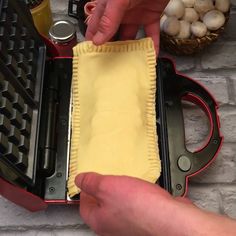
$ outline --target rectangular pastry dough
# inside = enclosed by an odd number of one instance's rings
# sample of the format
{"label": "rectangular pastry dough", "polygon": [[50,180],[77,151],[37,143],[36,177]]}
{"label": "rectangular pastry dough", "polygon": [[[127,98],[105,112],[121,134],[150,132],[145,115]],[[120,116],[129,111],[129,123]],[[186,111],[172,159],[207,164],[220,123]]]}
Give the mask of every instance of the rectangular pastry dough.
{"label": "rectangular pastry dough", "polygon": [[75,185],[74,180],[77,174],[85,172],[97,172],[102,174],[123,175],[137,177],[155,183],[160,174],[160,161],[158,151],[156,128],[155,95],[156,89],[156,57],[153,43],[150,37],[146,39],[120,42],[112,42],[99,46],[92,45],[92,42],[84,42],[79,44],[74,48],[73,69],[73,94],[72,129],[70,163],[68,186],[69,197],[72,197],[80,191]]}

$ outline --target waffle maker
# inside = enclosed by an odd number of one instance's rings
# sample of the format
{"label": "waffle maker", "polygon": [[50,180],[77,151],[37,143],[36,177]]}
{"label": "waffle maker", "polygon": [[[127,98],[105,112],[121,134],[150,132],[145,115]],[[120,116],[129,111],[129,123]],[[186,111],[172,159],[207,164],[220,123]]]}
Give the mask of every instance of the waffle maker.
{"label": "waffle maker", "polygon": [[[56,49],[45,39],[39,35],[33,25],[30,13],[23,1],[7,0],[0,0],[0,194],[11,201],[31,211],[45,210],[49,204],[70,204],[79,202],[79,196],[71,200],[67,195],[67,182],[69,157],[70,127],[70,107],[72,68],[72,58],[65,58],[57,57]],[[162,173],[158,184],[175,196],[184,196],[187,190],[188,178],[209,165],[215,157],[220,148],[222,141],[219,128],[219,120],[217,114],[217,104],[209,92],[196,82],[186,77],[176,73],[174,65],[171,60],[163,58],[158,60],[157,73],[158,77],[157,106],[157,131],[159,138],[160,157],[162,161]],[[210,132],[206,144],[199,150],[193,153],[189,152],[185,146],[184,126],[181,99],[190,101],[200,106],[208,116],[210,123]]]}

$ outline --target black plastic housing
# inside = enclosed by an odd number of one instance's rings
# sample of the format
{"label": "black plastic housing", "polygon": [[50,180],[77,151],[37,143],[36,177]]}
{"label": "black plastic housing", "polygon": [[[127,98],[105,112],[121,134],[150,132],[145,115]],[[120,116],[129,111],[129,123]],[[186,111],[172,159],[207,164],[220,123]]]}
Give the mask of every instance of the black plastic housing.
{"label": "black plastic housing", "polygon": [[[216,102],[209,92],[200,84],[193,80],[177,73],[174,64],[170,59],[163,58],[158,61],[157,80],[158,88],[157,95],[158,101],[157,105],[158,107],[157,114],[160,116],[156,119],[160,123],[158,131],[159,139],[159,147],[161,151],[162,167],[162,172],[160,184],[174,196],[184,196],[187,190],[188,177],[198,173],[212,162],[216,156],[221,146],[223,138],[220,133],[220,129],[219,118],[217,114],[217,106]],[[185,134],[182,101],[183,99],[191,102],[197,105],[205,112],[209,119],[210,123],[210,133],[207,141],[202,148],[194,152],[190,152],[186,147],[185,140]]]}
{"label": "black plastic housing", "polygon": [[84,7],[86,3],[90,1],[91,0],[69,0],[68,5],[68,15],[72,17],[73,17],[78,20],[78,24],[81,32],[84,36],[85,35],[86,29],[87,27],[85,23],[84,24],[86,17],[84,11]]}

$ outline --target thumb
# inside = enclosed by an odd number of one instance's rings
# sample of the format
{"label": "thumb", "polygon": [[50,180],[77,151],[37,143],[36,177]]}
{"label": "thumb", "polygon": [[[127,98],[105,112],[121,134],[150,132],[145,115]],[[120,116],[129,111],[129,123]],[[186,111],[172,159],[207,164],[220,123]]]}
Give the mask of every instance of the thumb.
{"label": "thumb", "polygon": [[[120,25],[124,15],[126,11],[129,7],[129,0],[114,0],[110,1],[108,0],[105,7],[102,17],[100,19],[98,26],[97,31],[94,35],[93,40],[94,44],[99,45],[104,43],[110,40],[114,35],[117,31]],[[95,10],[95,15],[96,13],[96,8]]]}
{"label": "thumb", "polygon": [[83,173],[76,176],[75,181],[76,186],[78,187],[84,192],[96,198],[99,191],[99,187],[101,182],[103,178],[103,176],[99,174],[91,172],[87,172],[89,173]]}

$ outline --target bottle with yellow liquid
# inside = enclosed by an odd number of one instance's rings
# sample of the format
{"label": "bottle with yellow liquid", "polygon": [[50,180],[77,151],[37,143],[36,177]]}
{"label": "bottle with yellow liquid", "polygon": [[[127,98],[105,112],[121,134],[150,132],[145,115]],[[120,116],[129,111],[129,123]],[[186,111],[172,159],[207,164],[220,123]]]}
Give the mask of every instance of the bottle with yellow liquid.
{"label": "bottle with yellow liquid", "polygon": [[40,34],[44,35],[44,36],[48,37],[48,33],[53,21],[52,20],[52,14],[50,6],[50,0],[28,0],[28,5],[30,8],[30,9],[33,19],[35,26]]}

